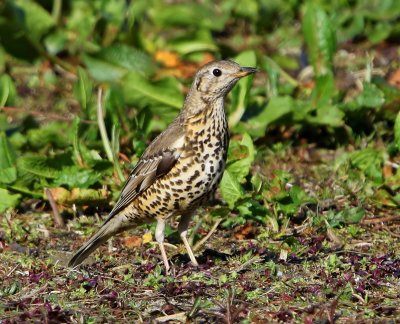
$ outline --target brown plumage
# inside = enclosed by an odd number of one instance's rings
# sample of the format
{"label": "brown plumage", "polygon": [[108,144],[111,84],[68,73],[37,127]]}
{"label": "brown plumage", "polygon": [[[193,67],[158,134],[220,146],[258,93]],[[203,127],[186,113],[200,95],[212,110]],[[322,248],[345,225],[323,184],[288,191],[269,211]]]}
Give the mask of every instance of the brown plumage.
{"label": "brown plumage", "polygon": [[160,134],[148,147],[143,154],[127,180],[119,199],[103,225],[95,235],[79,249],[69,262],[70,267],[78,265],[93,251],[112,236],[118,233],[142,223],[157,219],[157,224],[155,236],[160,248],[163,261],[167,272],[169,271],[169,265],[163,244],[165,221],[173,216],[180,215],[181,219],[178,226],[178,230],[191,260],[194,265],[198,265],[187,239],[187,229],[192,214],[200,205],[204,204],[215,191],[224,171],[229,139],[228,127],[224,109],[224,98],[240,78],[257,71],[253,68],[241,67],[236,63],[231,61],[216,61],[203,66],[196,75],[181,112],[165,131]]}

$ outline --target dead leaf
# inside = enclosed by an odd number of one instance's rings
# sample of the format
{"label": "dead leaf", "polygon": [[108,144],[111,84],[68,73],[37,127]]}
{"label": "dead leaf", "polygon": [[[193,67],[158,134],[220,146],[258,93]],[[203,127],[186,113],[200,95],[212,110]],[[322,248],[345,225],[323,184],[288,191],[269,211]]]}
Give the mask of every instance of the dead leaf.
{"label": "dead leaf", "polygon": [[178,57],[177,53],[169,51],[160,50],[156,52],[154,57],[156,61],[162,63],[165,67],[169,68],[173,68],[176,67],[181,64],[181,63]]}
{"label": "dead leaf", "polygon": [[124,238],[124,245],[128,248],[134,248],[139,247],[142,243],[142,238],[138,236],[129,236]]}
{"label": "dead leaf", "polygon": [[313,80],[309,80],[307,81],[306,81],[302,83],[302,87],[309,89],[314,89],[315,85],[315,81]]}
{"label": "dead leaf", "polygon": [[[48,189],[51,193],[52,196],[57,204],[63,204],[64,202],[68,201],[70,196],[70,192],[66,189],[61,187],[57,187],[55,188],[48,188]],[[46,193],[43,194],[46,195]]]}
{"label": "dead leaf", "polygon": [[328,228],[327,231],[327,235],[328,239],[332,242],[334,248],[340,248],[344,245],[343,244],[332,228]]}
{"label": "dead leaf", "polygon": [[388,164],[385,163],[383,167],[383,174],[385,178],[387,178],[393,176],[393,174],[392,165]]}
{"label": "dead leaf", "polygon": [[254,228],[251,223],[247,223],[244,225],[239,227],[235,230],[234,237],[238,240],[242,240],[250,238],[254,236]]}
{"label": "dead leaf", "polygon": [[391,74],[388,80],[388,82],[389,84],[398,88],[400,88],[400,69],[397,69]]}

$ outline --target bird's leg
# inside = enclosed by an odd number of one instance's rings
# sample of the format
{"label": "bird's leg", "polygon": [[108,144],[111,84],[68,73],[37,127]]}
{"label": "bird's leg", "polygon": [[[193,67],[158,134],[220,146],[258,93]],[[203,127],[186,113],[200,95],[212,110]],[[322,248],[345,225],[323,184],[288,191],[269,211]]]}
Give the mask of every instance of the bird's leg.
{"label": "bird's leg", "polygon": [[165,249],[164,244],[164,237],[165,221],[162,219],[158,219],[157,222],[155,234],[156,241],[159,243],[161,254],[164,264],[166,270],[166,274],[170,274],[169,273],[170,268]]}
{"label": "bird's leg", "polygon": [[191,214],[185,214],[183,215],[182,215],[178,226],[178,230],[180,234],[180,236],[184,244],[190,258],[191,262],[194,266],[198,266],[198,263],[194,255],[189,243],[187,239],[187,231],[189,223],[191,219]]}

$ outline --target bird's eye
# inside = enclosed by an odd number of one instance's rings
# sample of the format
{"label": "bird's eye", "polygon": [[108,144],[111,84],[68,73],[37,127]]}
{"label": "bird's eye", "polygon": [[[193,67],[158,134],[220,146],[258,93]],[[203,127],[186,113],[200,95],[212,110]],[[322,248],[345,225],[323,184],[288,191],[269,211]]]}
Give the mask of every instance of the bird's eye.
{"label": "bird's eye", "polygon": [[217,77],[221,76],[222,72],[220,69],[214,69],[212,73],[213,73],[213,75]]}

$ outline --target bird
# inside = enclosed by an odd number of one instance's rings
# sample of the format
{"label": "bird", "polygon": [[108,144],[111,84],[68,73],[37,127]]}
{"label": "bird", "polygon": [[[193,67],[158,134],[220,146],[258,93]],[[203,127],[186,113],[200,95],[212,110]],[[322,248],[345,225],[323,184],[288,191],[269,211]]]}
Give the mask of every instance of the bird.
{"label": "bird", "polygon": [[243,67],[231,60],[220,60],[208,63],[199,69],[195,76],[180,112],[172,123],[150,143],[129,175],[114,207],[100,228],[74,255],[69,262],[69,267],[75,267],[82,263],[92,252],[114,235],[144,223],[148,223],[156,220],[155,238],[158,243],[166,274],[171,271],[164,245],[164,231],[166,223],[171,217],[180,216],[178,231],[192,264],[198,267],[198,263],[187,239],[188,227],[192,216],[196,209],[205,204],[212,198],[223,175],[226,163],[229,140],[229,130],[224,105],[225,97],[241,78],[257,72],[255,67]]}

